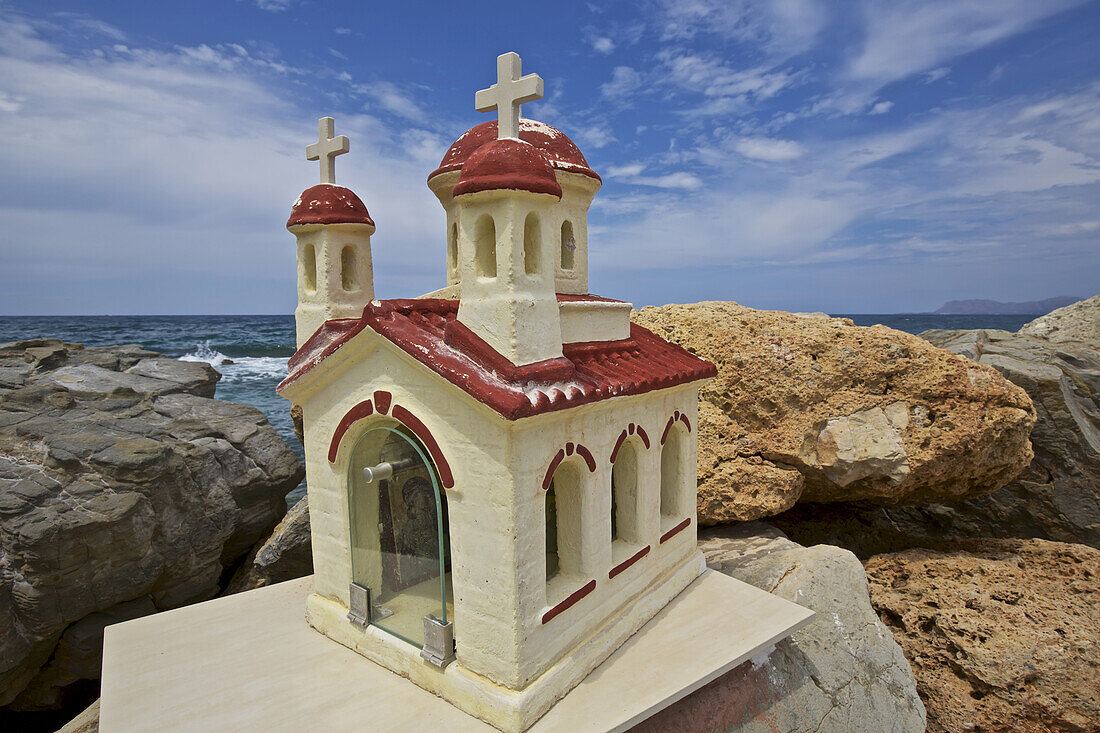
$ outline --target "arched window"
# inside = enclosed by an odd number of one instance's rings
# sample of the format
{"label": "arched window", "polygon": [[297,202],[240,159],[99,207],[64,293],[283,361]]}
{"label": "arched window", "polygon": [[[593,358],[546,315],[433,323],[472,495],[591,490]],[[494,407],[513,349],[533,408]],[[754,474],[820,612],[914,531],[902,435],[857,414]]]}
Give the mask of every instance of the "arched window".
{"label": "arched window", "polygon": [[535,213],[529,213],[525,221],[524,234],[524,267],[526,275],[537,275],[541,270],[540,253],[539,219]]}
{"label": "arched window", "polygon": [[683,429],[675,423],[668,433],[661,452],[661,496],[660,507],[663,530],[667,521],[674,523],[684,518],[688,513],[688,508],[683,506],[684,502],[686,476],[685,455],[686,442]]}
{"label": "arched window", "polygon": [[550,582],[560,575],[577,577],[581,571],[581,473],[574,461],[557,466],[550,487],[546,490],[545,505],[546,549],[546,581]]}
{"label": "arched window", "polygon": [[348,292],[358,290],[355,254],[354,248],[350,245],[346,245],[341,252],[341,281],[343,290]]}
{"label": "arched window", "polygon": [[634,440],[628,440],[620,447],[612,467],[611,485],[612,501],[611,524],[611,542],[636,543],[640,541],[638,526],[638,450]]}
{"label": "arched window", "polygon": [[475,230],[475,255],[477,276],[491,278],[496,277],[497,271],[496,237],[494,221],[491,216],[487,215],[478,220]]}
{"label": "arched window", "polygon": [[451,233],[448,244],[448,266],[449,272],[453,273],[457,270],[458,262],[458,230],[457,223],[452,225]]}
{"label": "arched window", "polygon": [[574,269],[575,263],[575,253],[576,245],[572,223],[568,220],[563,222],[561,227],[560,256],[560,266],[563,271],[570,271]]}
{"label": "arched window", "polygon": [[316,256],[313,244],[306,244],[302,250],[301,259],[302,279],[305,291],[313,294],[316,290]]}

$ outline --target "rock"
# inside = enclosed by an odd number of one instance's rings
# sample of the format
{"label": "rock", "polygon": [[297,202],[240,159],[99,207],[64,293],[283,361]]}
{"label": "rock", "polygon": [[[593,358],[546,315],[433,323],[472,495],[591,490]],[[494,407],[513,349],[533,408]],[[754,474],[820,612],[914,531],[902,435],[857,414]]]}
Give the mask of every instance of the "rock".
{"label": "rock", "polygon": [[1020,329],[1020,335],[1041,338],[1052,343],[1079,342],[1090,344],[1095,348],[1100,344],[1100,294],[1093,297],[1053,311],[1030,322]]}
{"label": "rock", "polygon": [[[0,394],[0,704],[28,711],[64,704],[68,685],[98,676],[102,628],[107,623],[210,598],[220,591],[223,577],[255,543],[267,535],[285,512],[285,495],[297,485],[304,472],[291,451],[257,409],[195,395],[210,392],[216,379],[206,367],[182,366],[137,347],[85,348],[71,344],[24,342],[0,346],[0,373],[7,387]],[[43,365],[43,348],[50,352],[48,364],[37,370],[19,369],[17,365]]]}
{"label": "rock", "polygon": [[98,733],[99,729],[99,720],[100,700],[98,699],[77,716],[59,730],[58,733]]}
{"label": "rock", "polygon": [[952,552],[913,550],[876,556],[867,563],[872,602],[912,662],[922,699],[927,707],[928,731],[1095,731],[1100,716],[1100,551],[1085,546],[1036,540],[979,540],[961,544]]}
{"label": "rock", "polygon": [[922,503],[975,496],[995,491],[1019,474],[1032,459],[1028,437],[1036,415],[1026,394],[990,367],[976,364],[936,348],[920,338],[882,326],[856,327],[847,319],[752,310],[727,301],[644,308],[631,314],[634,321],[716,363],[719,376],[702,390],[699,423],[699,521],[703,525],[771,516],[802,502],[863,502],[885,505]]}
{"label": "rock", "polygon": [[224,594],[232,594],[310,575],[313,571],[308,496],[296,502],[265,542],[255,548],[230,581]]}
{"label": "rock", "polygon": [[182,391],[202,397],[213,398],[217,382],[221,379],[221,374],[206,362],[194,361],[184,361],[167,358],[151,358],[142,360],[126,370],[126,373],[150,377],[179,384],[183,387]]}
{"label": "rock", "polygon": [[922,506],[875,508],[837,505],[797,507],[774,521],[798,542],[839,544],[863,557],[913,547],[939,547],[943,542],[974,537],[1017,537],[1046,539],[1100,546],[1100,342],[1053,342],[1019,334],[996,330],[932,331],[921,335],[933,343],[999,370],[1004,376],[1027,391],[1035,407],[1038,419],[1031,435],[1035,459],[1016,479],[989,495],[950,503],[934,503]]}
{"label": "rock", "polygon": [[[824,546],[805,548],[789,541],[777,530],[760,522],[700,531],[700,546],[710,567],[816,611],[817,617],[807,626],[777,644],[769,654],[743,664],[637,726],[636,731],[735,731],[739,733],[817,733],[861,731],[924,731],[925,715],[913,675],[901,649],[872,610],[864,569],[852,554],[839,548]],[[736,609],[730,609],[730,624],[736,624]]]}

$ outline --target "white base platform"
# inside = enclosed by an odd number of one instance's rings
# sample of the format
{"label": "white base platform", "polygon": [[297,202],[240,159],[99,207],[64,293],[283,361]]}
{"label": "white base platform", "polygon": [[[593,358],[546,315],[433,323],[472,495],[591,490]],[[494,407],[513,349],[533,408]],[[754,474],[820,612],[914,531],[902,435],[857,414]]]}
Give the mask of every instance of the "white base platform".
{"label": "white base platform", "polygon": [[[99,729],[105,733],[129,731],[301,731],[321,729],[491,731],[495,729],[397,675],[330,640],[308,626],[304,618],[305,600],[312,588],[312,578],[304,578],[108,627],[105,633]],[[813,612],[709,569],[538,721],[531,731],[618,731],[628,729],[774,644],[813,619]]]}

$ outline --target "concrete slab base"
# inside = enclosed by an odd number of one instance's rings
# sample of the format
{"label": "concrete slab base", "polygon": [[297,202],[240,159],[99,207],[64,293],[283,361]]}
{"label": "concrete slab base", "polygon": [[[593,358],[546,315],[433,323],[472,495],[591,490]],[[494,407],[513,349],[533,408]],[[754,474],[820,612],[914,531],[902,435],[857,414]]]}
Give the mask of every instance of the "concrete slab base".
{"label": "concrete slab base", "polygon": [[[330,640],[307,625],[303,612],[313,584],[309,577],[108,627],[105,633],[100,728],[105,733],[128,731],[188,731],[241,730],[288,731],[335,729],[489,731],[493,728],[405,679]],[[533,731],[621,731],[633,726],[762,651],[812,620],[813,612],[709,569],[534,724]]]}

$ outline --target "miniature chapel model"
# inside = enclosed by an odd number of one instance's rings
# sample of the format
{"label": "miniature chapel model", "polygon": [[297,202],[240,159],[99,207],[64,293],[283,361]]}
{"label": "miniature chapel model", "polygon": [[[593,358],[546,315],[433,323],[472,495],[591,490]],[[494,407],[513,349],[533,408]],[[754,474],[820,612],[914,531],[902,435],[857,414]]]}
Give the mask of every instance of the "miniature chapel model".
{"label": "miniature chapel model", "polygon": [[334,137],[332,118],[321,119],[319,142],[307,148],[307,158],[321,161],[321,183],[302,192],[286,225],[297,239],[298,305],[295,312],[298,348],[278,393],[302,407],[315,578],[306,617],[318,631],[503,730],[526,729],[698,576],[704,566],[695,542],[697,390],[715,374],[714,366],[629,321],[631,304],[588,294],[587,210],[602,182],[573,142],[558,129],[519,116],[520,104],[543,96],[538,75],[521,76],[517,54],[499,56],[497,82],[474,96],[478,111],[496,110],[499,119],[475,126],[456,140],[427,182],[446,212],[446,288],[432,297],[375,301],[370,239],[376,227],[359,196],[335,183],[334,156],[349,151],[347,137]]}

